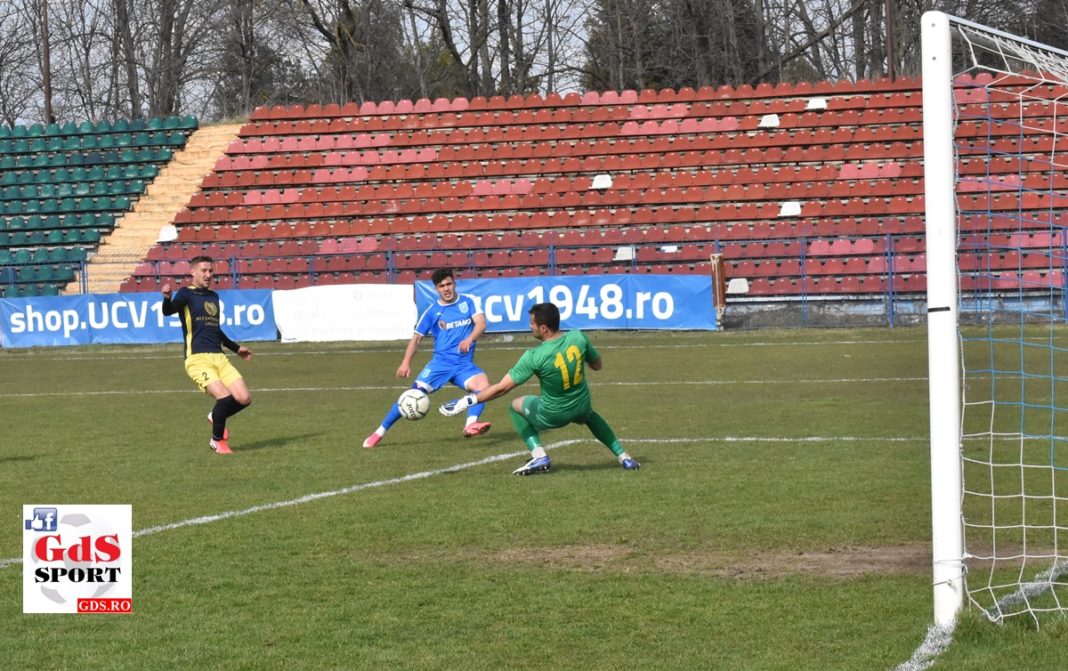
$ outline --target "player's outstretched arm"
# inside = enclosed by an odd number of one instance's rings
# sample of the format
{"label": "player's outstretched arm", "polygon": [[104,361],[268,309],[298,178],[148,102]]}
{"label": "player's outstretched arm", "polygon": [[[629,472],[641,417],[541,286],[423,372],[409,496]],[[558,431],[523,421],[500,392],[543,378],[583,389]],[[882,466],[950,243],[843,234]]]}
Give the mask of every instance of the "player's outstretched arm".
{"label": "player's outstretched arm", "polygon": [[164,282],[161,288],[161,292],[163,299],[161,307],[161,311],[164,316],[169,316],[178,313],[182,307],[176,304],[172,299],[172,285],[168,282]]}
{"label": "player's outstretched arm", "polygon": [[439,412],[446,416],[455,416],[467,410],[470,406],[485,402],[504,395],[517,386],[509,374],[506,374],[500,381],[476,393],[468,394],[463,397],[443,403],[439,408]]}
{"label": "player's outstretched arm", "polygon": [[474,327],[470,335],[459,343],[459,349],[461,353],[467,353],[479,338],[482,336],[486,329],[486,321],[483,314],[479,313],[472,316],[472,319]]}
{"label": "player's outstretched arm", "polygon": [[401,378],[408,378],[411,374],[411,362],[418,348],[423,336],[418,333],[414,333],[407,346],[401,363],[396,370],[396,377]]}

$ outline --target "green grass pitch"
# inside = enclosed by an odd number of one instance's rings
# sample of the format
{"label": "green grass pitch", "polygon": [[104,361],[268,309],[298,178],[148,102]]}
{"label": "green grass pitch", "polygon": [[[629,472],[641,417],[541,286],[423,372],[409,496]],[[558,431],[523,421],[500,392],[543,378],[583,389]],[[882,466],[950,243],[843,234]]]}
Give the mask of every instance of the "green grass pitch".
{"label": "green grass pitch", "polygon": [[[422,422],[399,422],[375,451],[359,446],[407,384],[394,378],[404,343],[252,344],[254,360],[237,363],[253,391],[253,407],[231,422],[233,457],[216,456],[207,448],[209,401],[185,378],[178,347],[104,347],[0,351],[0,505],[7,520],[0,541],[0,661],[8,669],[888,669],[906,661],[922,641],[931,618],[926,332],[921,328],[700,333],[593,333],[606,368],[589,372],[595,404],[643,467],[628,473],[580,426],[544,434],[555,466],[547,476],[512,477],[525,452],[508,419],[506,398],[492,402],[483,416],[495,425],[486,436],[464,440],[461,420],[432,413]],[[133,615],[23,615],[21,609],[21,505],[28,503],[132,503],[135,539]],[[1022,622],[995,627],[966,614],[955,641],[932,669],[1063,669],[1068,630],[1058,622],[1035,631]],[[477,360],[496,381],[533,341],[520,333],[481,342]],[[435,405],[459,394],[446,390],[431,397]]]}

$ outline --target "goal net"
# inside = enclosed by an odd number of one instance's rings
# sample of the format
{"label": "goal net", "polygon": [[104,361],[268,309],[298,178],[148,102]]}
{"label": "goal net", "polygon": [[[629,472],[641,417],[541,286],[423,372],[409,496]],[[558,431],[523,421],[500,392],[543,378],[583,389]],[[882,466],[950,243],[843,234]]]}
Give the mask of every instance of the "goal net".
{"label": "goal net", "polygon": [[1039,625],[1044,614],[1068,609],[1068,382],[1068,134],[1068,66],[1068,53],[934,11],[923,16],[925,187],[927,230],[928,306],[935,623],[949,625],[964,602],[979,608],[993,621],[1024,615]]}

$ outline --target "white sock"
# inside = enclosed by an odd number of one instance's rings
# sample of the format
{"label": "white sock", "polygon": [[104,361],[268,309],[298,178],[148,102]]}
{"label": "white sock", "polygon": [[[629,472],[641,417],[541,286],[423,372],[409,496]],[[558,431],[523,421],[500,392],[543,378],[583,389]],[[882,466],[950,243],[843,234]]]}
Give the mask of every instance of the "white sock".
{"label": "white sock", "polygon": [[618,462],[622,464],[624,460],[629,459],[631,459],[630,455],[625,451],[624,450],[617,458]]}
{"label": "white sock", "polygon": [[383,437],[387,430],[384,426],[380,425],[374,432],[376,434]]}
{"label": "white sock", "polygon": [[539,446],[530,452],[531,459],[536,459],[548,456],[543,446]]}
{"label": "white sock", "polygon": [[468,415],[466,419],[466,423],[465,426],[469,426],[477,422],[479,417],[476,415]]}

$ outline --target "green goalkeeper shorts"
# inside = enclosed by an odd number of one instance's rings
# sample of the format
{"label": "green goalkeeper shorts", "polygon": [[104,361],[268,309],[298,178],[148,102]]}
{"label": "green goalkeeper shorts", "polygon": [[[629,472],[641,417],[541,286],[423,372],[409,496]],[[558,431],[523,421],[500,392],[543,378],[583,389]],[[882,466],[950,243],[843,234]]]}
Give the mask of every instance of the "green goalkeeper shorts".
{"label": "green goalkeeper shorts", "polygon": [[541,396],[530,395],[523,398],[522,405],[522,413],[536,431],[560,428],[571,423],[585,424],[592,409],[586,408],[577,413],[559,413],[545,412],[541,406]]}

